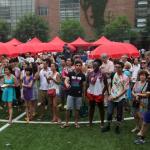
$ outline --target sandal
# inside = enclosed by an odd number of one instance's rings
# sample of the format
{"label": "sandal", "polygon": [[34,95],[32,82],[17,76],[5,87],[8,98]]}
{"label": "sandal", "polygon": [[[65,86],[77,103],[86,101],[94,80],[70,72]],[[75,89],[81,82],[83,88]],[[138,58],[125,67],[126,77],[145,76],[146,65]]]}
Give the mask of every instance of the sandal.
{"label": "sandal", "polygon": [[75,124],[75,128],[80,128],[80,125],[79,124]]}
{"label": "sandal", "polygon": [[100,124],[100,128],[103,129],[104,128],[104,124]]}
{"label": "sandal", "polygon": [[12,124],[12,120],[9,120],[8,123],[10,126]]}
{"label": "sandal", "polygon": [[25,117],[26,124],[27,123],[29,123],[30,119],[27,117]]}
{"label": "sandal", "polygon": [[61,124],[61,119],[57,119],[57,124]]}
{"label": "sandal", "polygon": [[59,127],[63,129],[64,128],[68,128],[70,126],[68,124],[64,124],[61,126]]}

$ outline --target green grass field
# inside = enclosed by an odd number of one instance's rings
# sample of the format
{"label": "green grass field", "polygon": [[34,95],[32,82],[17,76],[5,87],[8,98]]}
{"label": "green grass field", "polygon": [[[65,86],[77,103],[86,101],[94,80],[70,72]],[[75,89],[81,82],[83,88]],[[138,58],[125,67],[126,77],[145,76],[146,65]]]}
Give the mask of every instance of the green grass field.
{"label": "green grass field", "polygon": [[[10,126],[1,132],[0,133],[0,150],[69,150],[99,150],[97,149],[104,150],[148,150],[150,146],[150,142],[148,142],[143,145],[135,145],[133,142],[136,136],[137,135],[130,132],[134,125],[134,121],[133,120],[129,121],[124,121],[121,128],[121,134],[117,136],[114,132],[114,123],[112,124],[111,131],[107,133],[101,133],[100,129],[98,124],[96,124],[92,127],[87,127],[86,124],[81,125],[81,128],[79,129],[74,128],[74,125],[71,125],[70,128],[62,129],[61,130],[60,125],[40,124],[23,124],[15,123]],[[6,111],[2,110],[0,112],[1,116],[0,119],[6,119],[7,117]],[[43,121],[50,121],[49,109],[48,111],[47,109],[45,117]],[[14,119],[18,115],[22,113],[15,108],[14,111]],[[98,114],[96,110],[95,120],[99,120]],[[0,122],[0,128],[7,123]],[[147,134],[147,140],[150,140],[150,133]],[[64,112],[61,112],[61,115],[64,121]],[[86,118],[79,119],[83,121],[88,120],[87,116]],[[124,116],[129,117],[129,113]],[[35,119],[37,122],[38,115]],[[24,120],[24,117],[20,119],[20,120]],[[70,119],[73,120],[73,115]]]}
{"label": "green grass field", "polygon": [[[114,132],[114,128],[112,125],[112,130],[108,133],[101,133],[98,125],[95,125],[91,128],[87,127],[83,124],[80,129],[75,129],[73,125],[70,128],[62,129],[57,125],[43,125],[35,124],[37,125],[31,124],[14,124],[6,129],[2,132],[0,134],[0,150],[8,150],[6,149],[13,150],[63,150],[67,149],[74,150],[99,150],[97,149],[106,150],[148,150],[150,146],[150,143],[146,143],[143,145],[136,145],[133,143],[135,136],[135,134],[131,134],[130,131],[133,126],[133,121],[125,121],[122,127],[122,131],[120,135],[116,135]],[[8,147],[7,144],[11,144]]]}

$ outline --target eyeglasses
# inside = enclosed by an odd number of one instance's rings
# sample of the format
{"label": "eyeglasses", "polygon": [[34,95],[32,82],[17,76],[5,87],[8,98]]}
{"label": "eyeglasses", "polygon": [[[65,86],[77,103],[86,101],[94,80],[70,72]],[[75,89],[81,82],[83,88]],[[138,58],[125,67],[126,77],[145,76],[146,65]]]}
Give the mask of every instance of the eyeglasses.
{"label": "eyeglasses", "polygon": [[141,62],[141,64],[146,64],[146,62]]}

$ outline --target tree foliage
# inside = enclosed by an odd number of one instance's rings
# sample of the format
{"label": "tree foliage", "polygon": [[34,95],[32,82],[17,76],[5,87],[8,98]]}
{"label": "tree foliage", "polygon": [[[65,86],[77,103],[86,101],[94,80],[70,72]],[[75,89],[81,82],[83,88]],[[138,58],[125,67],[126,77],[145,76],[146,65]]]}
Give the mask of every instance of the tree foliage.
{"label": "tree foliage", "polygon": [[120,16],[118,17],[108,24],[105,25],[103,34],[110,39],[116,41],[130,40],[131,37],[136,35],[135,31],[132,31],[131,26],[126,16]]}
{"label": "tree foliage", "polygon": [[75,20],[66,20],[62,22],[61,25],[60,35],[63,40],[69,42],[73,41],[74,40],[80,36],[80,37],[84,37],[85,34],[84,31],[83,27],[81,26],[79,21]]}
{"label": "tree foliage", "polygon": [[[105,10],[108,0],[80,0],[80,3],[85,15],[85,17],[89,25],[93,28],[94,28],[94,30],[97,36],[99,36],[102,32],[103,28],[105,24],[104,18],[104,14]],[[92,15],[90,16],[88,15],[88,11],[90,7],[91,9]],[[91,19],[91,17],[93,21],[92,22],[90,21]]]}
{"label": "tree foliage", "polygon": [[30,39],[34,37],[36,37],[43,41],[47,41],[49,38],[49,27],[47,22],[42,18],[41,17],[34,14],[28,14],[26,15],[22,18],[21,18],[16,27],[16,30],[14,32],[14,36],[23,42],[25,42]]}
{"label": "tree foliage", "polygon": [[10,36],[10,29],[9,24],[4,21],[0,19],[0,41],[2,42],[6,42],[8,39],[9,34]]}

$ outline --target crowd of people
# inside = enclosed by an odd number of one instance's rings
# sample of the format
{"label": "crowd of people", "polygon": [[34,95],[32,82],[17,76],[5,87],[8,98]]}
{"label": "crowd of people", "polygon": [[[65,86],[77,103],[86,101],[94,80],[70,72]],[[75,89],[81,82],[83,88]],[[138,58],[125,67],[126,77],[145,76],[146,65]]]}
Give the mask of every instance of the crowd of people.
{"label": "crowd of people", "polygon": [[[121,123],[123,119],[125,110],[130,112],[134,116],[135,128],[130,131],[133,132],[137,132],[138,137],[135,141],[135,143],[140,144],[145,142],[144,137],[148,129],[148,126],[150,122],[150,99],[149,101],[150,93],[150,51],[145,52],[145,55],[142,55],[141,58],[128,58],[127,54],[118,59],[113,59],[108,57],[107,54],[102,54],[99,59],[91,60],[88,57],[86,53],[79,55],[75,54],[73,55],[67,51],[61,54],[52,54],[46,53],[34,55],[28,53],[24,56],[19,56],[15,58],[9,58],[1,55],[0,71],[1,97],[1,108],[8,106],[9,121],[10,125],[12,123],[13,113],[13,105],[18,105],[16,106],[25,105],[26,117],[25,119],[28,123],[38,114],[41,120],[45,114],[45,106],[50,106],[50,112],[52,117],[51,121],[56,122],[61,125],[60,128],[66,128],[70,126],[69,122],[70,114],[74,109],[75,123],[75,128],[80,128],[79,121],[79,112],[84,100],[88,101],[88,106],[89,126],[92,126],[93,119],[96,105],[98,107],[100,119],[100,127],[102,132],[108,132],[111,128],[112,117],[115,112],[116,120],[115,134],[119,134],[121,130],[120,129]],[[66,110],[65,124],[61,124],[60,107]],[[105,115],[105,111],[107,123],[104,125]]]}

